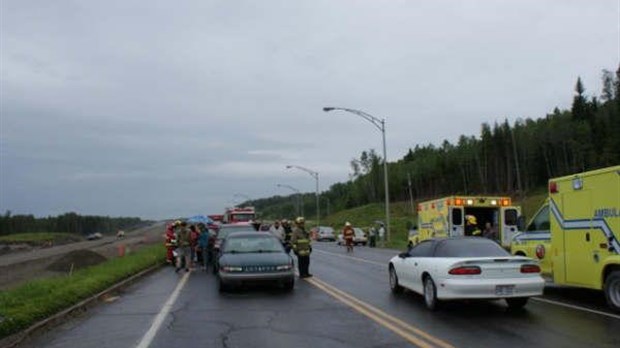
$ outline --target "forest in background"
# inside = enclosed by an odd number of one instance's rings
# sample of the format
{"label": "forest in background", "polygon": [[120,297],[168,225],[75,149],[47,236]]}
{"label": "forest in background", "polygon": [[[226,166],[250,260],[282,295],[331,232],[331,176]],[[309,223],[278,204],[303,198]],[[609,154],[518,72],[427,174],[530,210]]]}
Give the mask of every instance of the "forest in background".
{"label": "forest in background", "polygon": [[[388,164],[390,201],[418,200],[453,194],[471,195],[484,194],[498,194],[524,197],[529,192],[545,187],[549,178],[620,164],[620,67],[614,72],[603,69],[601,79],[601,93],[597,96],[585,94],[586,89],[579,77],[574,86],[575,92],[570,110],[561,110],[556,107],[552,112],[538,119],[519,119],[511,125],[507,119],[492,124],[482,123],[479,136],[461,135],[455,143],[446,140],[440,145],[417,145],[400,160]],[[341,210],[372,203],[384,202],[383,159],[372,149],[361,153],[360,157],[352,160],[350,178],[347,182],[335,184],[320,194],[321,216]],[[290,217],[298,214],[295,195],[285,196],[276,196],[244,202],[255,206],[264,218]],[[302,197],[305,215],[311,217],[316,215],[315,193],[304,193]]]}
{"label": "forest in background", "polygon": [[149,222],[136,217],[118,217],[96,216],[83,216],[72,212],[54,217],[50,216],[41,218],[38,218],[32,215],[12,215],[9,210],[5,214],[0,216],[0,235],[31,232],[55,232],[70,233],[80,235],[86,235],[98,232],[104,234],[111,234],[121,230],[136,228]]}

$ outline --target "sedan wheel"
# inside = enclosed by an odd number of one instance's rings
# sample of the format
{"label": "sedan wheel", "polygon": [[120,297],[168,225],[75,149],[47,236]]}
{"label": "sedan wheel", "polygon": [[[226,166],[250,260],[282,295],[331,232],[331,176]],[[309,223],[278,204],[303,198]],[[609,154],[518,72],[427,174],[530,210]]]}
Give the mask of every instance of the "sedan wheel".
{"label": "sedan wheel", "polygon": [[221,293],[226,292],[230,290],[230,287],[224,283],[221,279],[218,278],[218,291]]}
{"label": "sedan wheel", "polygon": [[389,282],[391,290],[394,294],[402,293],[403,289],[403,287],[399,285],[398,278],[396,273],[394,267],[390,267],[389,272]]}
{"label": "sedan wheel", "polygon": [[438,303],[436,292],[436,287],[431,277],[427,276],[424,280],[424,296],[425,304],[428,309],[432,311],[437,309]]}

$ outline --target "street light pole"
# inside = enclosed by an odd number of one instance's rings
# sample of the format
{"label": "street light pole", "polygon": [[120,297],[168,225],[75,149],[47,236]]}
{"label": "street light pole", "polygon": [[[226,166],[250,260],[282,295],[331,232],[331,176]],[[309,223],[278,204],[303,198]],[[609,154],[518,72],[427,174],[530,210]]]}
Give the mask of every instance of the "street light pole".
{"label": "street light pole", "polygon": [[298,216],[304,216],[304,210],[303,203],[301,198],[301,194],[300,190],[297,189],[292,186],[284,184],[277,184],[277,187],[283,187],[288,188],[293,191],[297,193],[297,214],[301,214]]}
{"label": "street light pole", "polygon": [[337,107],[324,107],[323,110],[324,112],[328,112],[337,110],[344,111],[354,114],[361,117],[365,119],[371,123],[380,130],[382,134],[384,171],[385,209],[386,233],[386,239],[389,243],[390,237],[390,227],[389,204],[389,190],[388,179],[387,160],[386,147],[385,124],[385,119],[380,119],[362,111],[353,109]]}
{"label": "street light pole", "polygon": [[319,193],[319,173],[315,171],[311,170],[307,168],[295,165],[287,165],[286,168],[287,169],[295,168],[306,172],[312,176],[315,180],[316,184],[316,189],[315,193],[316,197],[316,216],[317,214],[316,221],[317,227],[321,225],[319,224],[320,220],[320,214]]}

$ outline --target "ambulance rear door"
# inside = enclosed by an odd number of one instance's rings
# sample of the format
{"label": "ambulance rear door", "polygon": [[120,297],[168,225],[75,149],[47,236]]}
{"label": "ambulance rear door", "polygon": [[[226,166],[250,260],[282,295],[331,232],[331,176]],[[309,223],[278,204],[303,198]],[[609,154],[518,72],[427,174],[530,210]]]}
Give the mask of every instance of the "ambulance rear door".
{"label": "ambulance rear door", "polygon": [[500,207],[501,216],[500,223],[501,243],[503,247],[509,248],[511,244],[513,238],[518,232],[518,218],[520,214],[520,207],[509,206],[511,207]]}
{"label": "ambulance rear door", "polygon": [[451,237],[460,237],[464,235],[464,211],[463,207],[457,206],[450,206],[450,228],[449,232]]}

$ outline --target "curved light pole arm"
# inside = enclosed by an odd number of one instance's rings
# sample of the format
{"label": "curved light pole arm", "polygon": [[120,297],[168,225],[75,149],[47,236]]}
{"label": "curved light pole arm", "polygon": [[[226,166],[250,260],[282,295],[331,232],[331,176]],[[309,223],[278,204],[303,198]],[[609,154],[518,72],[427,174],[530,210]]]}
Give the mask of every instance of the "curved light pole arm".
{"label": "curved light pole arm", "polygon": [[385,119],[380,119],[376,117],[359,110],[351,109],[347,108],[333,107],[324,107],[322,111],[328,112],[336,110],[340,110],[355,114],[365,119],[370,122],[378,129],[383,132],[385,128]]}
{"label": "curved light pole arm", "polygon": [[386,239],[389,243],[390,237],[389,194],[387,163],[386,143],[385,128],[385,119],[380,119],[362,111],[348,108],[336,107],[324,107],[323,110],[325,112],[329,112],[338,110],[341,111],[345,111],[354,114],[363,118],[373,124],[376,128],[380,130],[382,134],[383,150],[384,173],[385,207]]}

